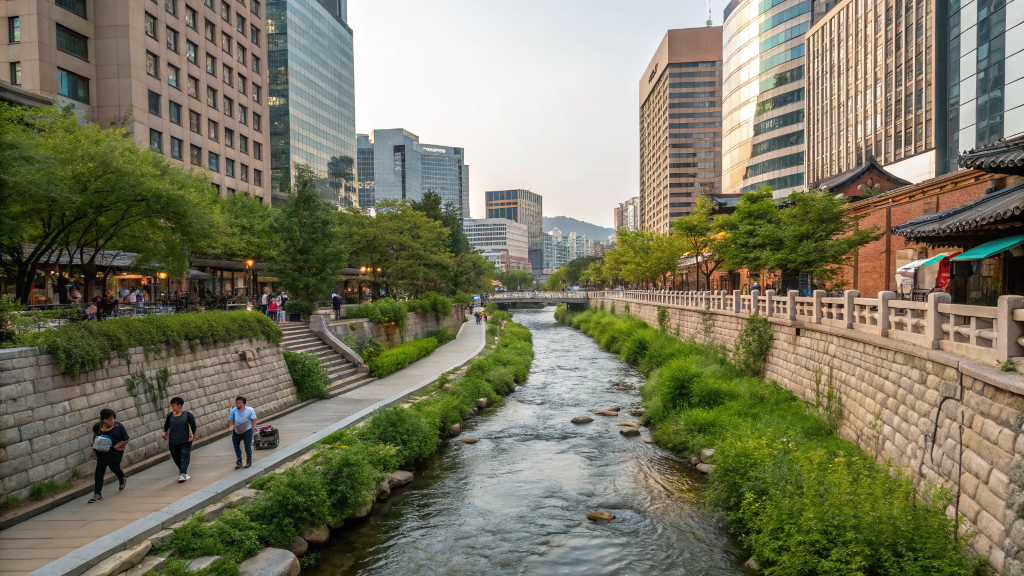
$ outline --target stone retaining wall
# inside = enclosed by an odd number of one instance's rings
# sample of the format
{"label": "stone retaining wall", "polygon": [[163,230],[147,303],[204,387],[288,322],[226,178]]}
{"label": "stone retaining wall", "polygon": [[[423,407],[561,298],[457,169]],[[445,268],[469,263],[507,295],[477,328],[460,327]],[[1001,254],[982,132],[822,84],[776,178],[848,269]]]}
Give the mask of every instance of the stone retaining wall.
{"label": "stone retaining wall", "polygon": [[409,313],[405,329],[400,333],[395,333],[389,337],[381,326],[373,323],[366,318],[346,320],[331,323],[327,326],[337,338],[342,339],[350,335],[354,336],[358,340],[363,340],[371,338],[387,343],[392,346],[408,341],[423,338],[432,333],[446,327],[457,333],[460,327],[465,321],[465,307],[455,304],[450,315],[439,319],[432,314]]}
{"label": "stone retaining wall", "polygon": [[[92,474],[90,455],[91,430],[102,408],[112,408],[131,436],[122,465],[126,467],[166,451],[166,442],[160,436],[170,397],[181,396],[197,421],[197,439],[227,428],[227,417],[237,395],[244,395],[259,415],[277,412],[299,401],[279,346],[263,341],[241,340],[228,345],[200,346],[184,355],[145,358],[141,348],[131,349],[131,364],[114,356],[103,368],[74,377],[57,374],[51,357],[33,348],[0,350],[0,487],[0,496],[26,496],[32,485],[51,479],[59,483],[69,480],[76,468],[86,477]],[[136,398],[129,391],[127,378],[142,371],[156,387],[156,371],[166,367],[171,372],[165,398],[154,400],[143,384],[138,386]]]}
{"label": "stone retaining wall", "polygon": [[[763,374],[806,400],[814,401],[816,377],[825,382],[831,369],[836,389],[842,394],[843,422],[839,434],[880,459],[891,458],[915,478],[962,488],[959,510],[975,535],[971,545],[987,558],[994,573],[1015,576],[1024,575],[1024,438],[1020,435],[1024,405],[1024,376],[976,363],[943,351],[930,350],[856,331],[771,317],[775,339]],[[732,349],[747,316],[723,311],[710,311],[712,339]],[[669,306],[669,330],[682,337],[704,338],[701,310]],[[628,301],[631,313],[657,327],[658,305]],[[627,302],[621,299],[592,298],[589,305],[610,307],[613,302],[621,314]],[[958,470],[962,421],[962,471]]]}

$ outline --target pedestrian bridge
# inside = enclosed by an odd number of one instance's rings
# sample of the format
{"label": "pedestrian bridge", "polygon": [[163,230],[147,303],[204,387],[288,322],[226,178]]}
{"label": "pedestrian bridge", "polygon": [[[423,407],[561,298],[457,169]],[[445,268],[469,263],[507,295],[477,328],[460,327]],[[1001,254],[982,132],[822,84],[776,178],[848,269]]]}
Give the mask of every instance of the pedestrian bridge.
{"label": "pedestrian bridge", "polygon": [[487,301],[500,304],[507,303],[553,303],[586,304],[588,300],[588,293],[584,291],[563,291],[559,292],[555,291],[522,291],[520,292],[508,292],[493,294],[488,297]]}

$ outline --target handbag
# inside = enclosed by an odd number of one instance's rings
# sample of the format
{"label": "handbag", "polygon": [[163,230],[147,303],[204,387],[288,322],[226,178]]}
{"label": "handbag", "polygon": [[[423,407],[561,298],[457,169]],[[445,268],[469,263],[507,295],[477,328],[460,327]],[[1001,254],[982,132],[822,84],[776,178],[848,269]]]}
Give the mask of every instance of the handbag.
{"label": "handbag", "polygon": [[97,435],[94,440],[92,448],[98,452],[107,452],[111,450],[113,445],[112,439],[108,436],[102,435]]}
{"label": "handbag", "polygon": [[234,427],[234,433],[240,435],[245,433],[248,429],[249,421],[247,420],[242,422],[236,423]]}

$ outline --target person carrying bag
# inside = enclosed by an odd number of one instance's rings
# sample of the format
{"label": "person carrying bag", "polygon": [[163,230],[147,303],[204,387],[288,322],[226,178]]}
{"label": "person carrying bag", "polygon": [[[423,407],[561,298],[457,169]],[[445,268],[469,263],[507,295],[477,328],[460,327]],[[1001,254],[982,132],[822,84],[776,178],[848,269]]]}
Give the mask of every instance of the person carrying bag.
{"label": "person carrying bag", "polygon": [[97,461],[94,479],[94,494],[87,503],[95,503],[101,500],[105,473],[108,468],[114,473],[119,482],[119,490],[123,490],[126,486],[126,477],[120,466],[129,437],[124,425],[116,421],[116,415],[113,410],[104,408],[100,412],[100,420],[93,427],[93,440],[91,457]]}
{"label": "person carrying bag", "polygon": [[229,428],[232,432],[232,442],[237,458],[235,469],[241,468],[243,464],[240,443],[244,443],[246,454],[246,469],[252,465],[252,439],[257,417],[253,409],[247,406],[245,397],[239,395],[236,399],[236,405],[229,413]]}

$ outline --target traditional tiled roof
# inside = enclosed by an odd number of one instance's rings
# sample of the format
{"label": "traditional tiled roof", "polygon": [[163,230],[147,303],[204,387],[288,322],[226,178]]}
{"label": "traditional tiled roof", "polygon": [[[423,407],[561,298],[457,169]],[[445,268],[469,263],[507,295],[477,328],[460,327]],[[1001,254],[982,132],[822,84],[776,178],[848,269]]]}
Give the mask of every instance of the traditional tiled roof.
{"label": "traditional tiled roof", "polygon": [[852,170],[829,177],[811,185],[811,189],[823,190],[827,189],[834,192],[855,181],[863,176],[869,171],[874,171],[879,177],[888,181],[898,186],[905,186],[912,183],[890,173],[877,163],[876,159],[872,156],[862,165]]}
{"label": "traditional tiled roof", "polygon": [[1004,138],[992,144],[975,149],[961,154],[958,159],[959,167],[968,168],[1004,174],[1024,174],[1024,133],[1010,138]]}
{"label": "traditional tiled roof", "polygon": [[916,241],[929,242],[940,237],[947,237],[975,233],[987,227],[1015,224],[1020,222],[1024,204],[1024,183],[995,192],[989,193],[972,202],[937,213],[914,219],[892,228],[892,233]]}

